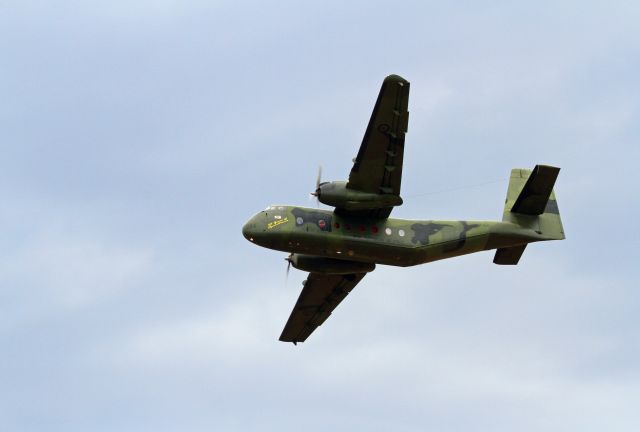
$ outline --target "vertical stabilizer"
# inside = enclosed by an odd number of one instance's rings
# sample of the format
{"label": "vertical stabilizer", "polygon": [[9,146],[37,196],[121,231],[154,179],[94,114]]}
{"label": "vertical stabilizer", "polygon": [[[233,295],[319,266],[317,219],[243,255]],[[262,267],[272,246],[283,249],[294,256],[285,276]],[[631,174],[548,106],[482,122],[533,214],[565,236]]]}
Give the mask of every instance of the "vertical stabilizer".
{"label": "vertical stabilizer", "polygon": [[[527,229],[531,229],[544,236],[549,240],[560,240],[565,238],[564,232],[553,187],[561,168],[537,164],[533,170],[521,169],[512,169],[503,215],[503,221],[512,223]],[[522,245],[509,248],[502,248],[497,250],[494,260],[496,264],[516,264],[523,252],[526,245]]]}

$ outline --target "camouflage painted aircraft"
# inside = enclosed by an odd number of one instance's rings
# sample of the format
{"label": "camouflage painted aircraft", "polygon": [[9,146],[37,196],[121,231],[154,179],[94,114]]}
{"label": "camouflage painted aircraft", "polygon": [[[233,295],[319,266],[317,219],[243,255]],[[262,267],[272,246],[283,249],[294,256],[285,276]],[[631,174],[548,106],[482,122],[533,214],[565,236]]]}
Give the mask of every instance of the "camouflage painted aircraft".
{"label": "camouflage painted aircraft", "polygon": [[310,273],[280,337],[280,341],[297,343],[305,341],[331,314],[336,307],[376,264],[400,266],[411,266],[497,248],[493,263],[515,266],[529,243],[565,238],[553,187],[560,168],[538,164],[533,170],[512,169],[502,221],[470,221],[406,220],[389,218],[392,208],[403,203],[400,192],[405,136],[408,122],[409,82],[397,75],[391,75],[384,80],[358,153],[347,181],[320,182],[320,173],[314,195],[323,204],[334,207],[334,211],[283,205],[271,206],[253,216],[243,227],[243,235],[250,241],[263,247],[291,253],[286,259],[293,267]]}

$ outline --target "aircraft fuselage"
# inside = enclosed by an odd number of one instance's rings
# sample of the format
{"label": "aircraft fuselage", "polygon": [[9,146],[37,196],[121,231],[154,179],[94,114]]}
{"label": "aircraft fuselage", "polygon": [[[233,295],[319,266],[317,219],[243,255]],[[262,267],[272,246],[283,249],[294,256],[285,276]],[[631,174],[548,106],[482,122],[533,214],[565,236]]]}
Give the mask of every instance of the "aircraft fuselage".
{"label": "aircraft fuselage", "polygon": [[243,235],[251,242],[270,249],[299,254],[397,266],[410,266],[491,249],[515,246],[543,240],[551,240],[533,229],[526,228],[509,222],[487,221],[460,221],[385,219],[370,219],[340,216],[332,211],[292,206],[275,205],[254,215],[243,227]]}

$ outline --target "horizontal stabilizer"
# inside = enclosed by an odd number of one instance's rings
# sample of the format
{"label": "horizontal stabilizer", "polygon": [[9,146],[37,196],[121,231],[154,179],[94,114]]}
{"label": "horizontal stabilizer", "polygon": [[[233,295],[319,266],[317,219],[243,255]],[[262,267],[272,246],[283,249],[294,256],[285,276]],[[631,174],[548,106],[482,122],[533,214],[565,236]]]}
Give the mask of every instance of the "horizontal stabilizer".
{"label": "horizontal stabilizer", "polygon": [[497,249],[494,258],[493,263],[501,265],[516,265],[523,253],[526,247],[526,244],[522,245]]}
{"label": "horizontal stabilizer", "polygon": [[560,169],[561,168],[543,165],[536,165],[529,177],[511,209],[511,212],[528,215],[539,215],[544,213]]}

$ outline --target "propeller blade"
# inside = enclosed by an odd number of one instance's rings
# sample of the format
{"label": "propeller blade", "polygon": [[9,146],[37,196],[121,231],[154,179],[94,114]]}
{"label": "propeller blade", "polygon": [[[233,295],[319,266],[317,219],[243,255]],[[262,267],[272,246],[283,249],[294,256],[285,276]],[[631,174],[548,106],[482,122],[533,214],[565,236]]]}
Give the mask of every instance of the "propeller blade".
{"label": "propeller blade", "polygon": [[285,258],[285,262],[286,260],[288,262],[286,270],[285,286],[288,279],[292,262],[292,254],[289,255],[289,256]]}
{"label": "propeller blade", "polygon": [[321,182],[322,170],[322,166],[320,165],[319,164],[317,177],[316,184],[316,192],[319,187]]}
{"label": "propeller blade", "polygon": [[315,197],[316,201],[316,205],[319,209],[319,200],[318,198],[319,194],[319,190],[321,182],[322,174],[322,167],[323,166],[319,165],[318,170],[318,172],[316,180],[316,186],[315,191],[310,193],[310,196]]}

